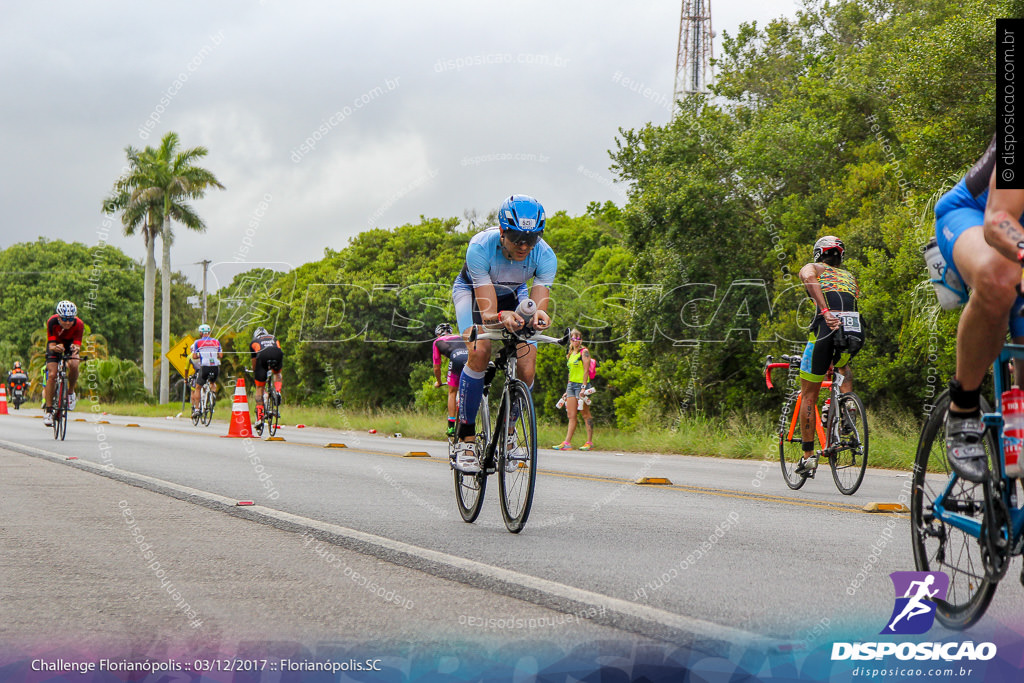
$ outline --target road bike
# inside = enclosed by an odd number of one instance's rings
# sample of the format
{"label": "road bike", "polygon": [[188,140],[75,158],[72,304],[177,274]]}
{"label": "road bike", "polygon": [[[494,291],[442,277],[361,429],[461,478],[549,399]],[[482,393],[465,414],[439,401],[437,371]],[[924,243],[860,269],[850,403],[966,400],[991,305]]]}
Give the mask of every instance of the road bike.
{"label": "road bike", "polygon": [[[193,425],[197,425],[201,422],[205,426],[209,426],[212,420],[216,399],[215,393],[212,388],[212,381],[208,379],[201,387],[200,392],[199,409],[192,411],[192,418]],[[196,374],[193,381],[197,381],[200,375]]]}
{"label": "road bike", "polygon": [[[496,358],[489,363],[484,379],[483,395],[476,423],[477,430],[475,446],[481,469],[479,473],[467,474],[454,468],[454,438],[450,440],[450,456],[452,460],[457,505],[463,520],[470,524],[476,520],[482,508],[488,476],[497,472],[500,489],[500,505],[506,528],[513,533],[519,533],[524,527],[531,511],[537,472],[537,439],[536,416],[531,392],[525,383],[517,378],[517,361],[527,342],[568,344],[569,330],[560,338],[545,336],[527,327],[517,333],[500,330],[480,332],[475,327],[469,338],[470,345],[477,340],[494,340],[504,342]],[[505,377],[498,405],[492,421],[489,398],[490,387],[498,368],[503,369]]]}
{"label": "road bike", "polygon": [[257,436],[261,436],[265,426],[268,430],[269,436],[273,437],[279,428],[281,395],[278,386],[278,382],[271,377],[265,384],[262,396],[262,418],[258,419],[254,427]]}
{"label": "road bike", "polygon": [[984,396],[979,399],[986,429],[983,440],[989,466],[987,479],[979,483],[967,481],[951,471],[946,455],[945,420],[950,401],[948,390],[938,396],[922,429],[914,466],[911,499],[911,535],[915,564],[917,571],[944,571],[950,576],[946,600],[930,599],[937,604],[936,617],[947,628],[961,630],[970,627],[984,615],[999,582],[1006,574],[1012,557],[1024,552],[1024,508],[1020,502],[1017,479],[1007,475],[1002,456],[1004,443],[1009,437],[1003,434],[1002,393],[1010,384],[1008,364],[1012,358],[1018,364],[1024,362],[1024,345],[1006,344],[994,365],[994,411]]}
{"label": "road bike", "polygon": [[69,402],[68,381],[66,363],[72,356],[71,352],[65,351],[58,360],[55,380],[52,413],[52,426],[55,439],[65,440],[69,408]]}
{"label": "road bike", "polygon": [[[844,393],[839,390],[845,378],[831,366],[821,387],[828,390],[827,413],[823,416],[817,405],[814,406],[814,423],[818,449],[814,452],[819,461],[810,469],[798,473],[798,465],[803,456],[800,417],[802,396],[798,384],[790,390],[785,399],[778,425],[780,463],[785,482],[793,490],[799,490],[808,479],[814,477],[818,464],[824,459],[828,460],[836,486],[843,495],[853,495],[862,483],[866,469],[869,447],[869,435],[864,406],[860,398],[853,392]],[[780,362],[774,362],[770,354],[765,362],[763,371],[768,389],[774,388],[770,375],[773,369],[786,368],[792,380],[797,380],[802,358],[798,355],[783,355]]]}

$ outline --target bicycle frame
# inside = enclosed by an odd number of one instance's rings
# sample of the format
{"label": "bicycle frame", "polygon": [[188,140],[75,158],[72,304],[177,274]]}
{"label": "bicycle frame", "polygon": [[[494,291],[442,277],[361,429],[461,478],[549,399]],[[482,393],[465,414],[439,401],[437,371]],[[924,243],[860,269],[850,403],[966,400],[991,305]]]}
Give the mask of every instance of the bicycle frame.
{"label": "bicycle frame", "polygon": [[[793,410],[793,414],[786,437],[788,442],[795,442],[794,435],[800,427],[800,413],[803,397],[801,392],[797,396]],[[827,446],[827,439],[822,422],[820,411],[816,403],[814,407],[814,423],[820,449],[825,450]],[[774,388],[771,378],[771,370],[781,368],[791,369],[790,363],[766,363],[765,368],[766,385],[770,389]],[[831,395],[833,379],[825,379],[821,385],[821,389],[828,389]],[[830,368],[828,377],[832,375],[834,369]],[[803,439],[795,439],[798,441]]]}
{"label": "bicycle frame", "polygon": [[[1013,359],[1017,362],[1024,362],[1024,345],[1006,344],[1000,354],[994,366],[994,380],[995,408],[993,413],[984,413],[983,420],[986,425],[996,430],[997,457],[993,457],[996,479],[1002,483],[1000,494],[1009,513],[1011,525],[1011,554],[1020,554],[1019,542],[1024,531],[1024,508],[1017,506],[1016,489],[1013,478],[1007,476],[1003,466],[1003,422],[1001,397],[1007,383],[1006,370],[1008,362]],[[939,520],[976,538],[981,538],[981,522],[955,511],[947,510],[943,504],[947,496],[950,495],[957,479],[956,475],[951,475],[945,489],[935,499],[933,505],[933,514]]]}

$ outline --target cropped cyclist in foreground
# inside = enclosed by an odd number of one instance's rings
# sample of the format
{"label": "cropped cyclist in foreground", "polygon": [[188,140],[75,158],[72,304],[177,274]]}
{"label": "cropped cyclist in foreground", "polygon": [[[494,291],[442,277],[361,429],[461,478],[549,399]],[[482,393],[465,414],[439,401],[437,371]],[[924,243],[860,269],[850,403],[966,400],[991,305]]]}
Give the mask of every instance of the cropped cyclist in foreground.
{"label": "cropped cyclist in foreground", "polygon": [[1024,343],[1024,319],[1017,315],[1024,301],[1018,295],[1024,261],[1024,229],[1021,222],[1024,211],[1024,190],[996,188],[996,141],[994,137],[982,157],[955,186],[936,203],[936,240],[946,263],[973,290],[958,324],[956,372],[949,384],[951,401],[946,423],[947,458],[955,473],[967,481],[980,482],[986,478],[988,469],[983,439],[984,430],[979,401],[981,382],[1003,346],[1008,323],[1015,343]]}
{"label": "cropped cyclist in foreground", "polygon": [[[811,323],[809,339],[804,352],[800,370],[801,386],[800,420],[803,457],[795,470],[798,474],[812,470],[817,466],[817,457],[814,453],[814,408],[817,403],[821,385],[830,366],[834,365],[845,377],[840,389],[844,393],[852,391],[852,379],[849,366],[850,361],[863,345],[864,336],[857,305],[859,290],[856,279],[848,270],[840,268],[845,252],[844,242],[833,236],[825,236],[816,241],[813,250],[813,262],[806,265],[798,272],[809,296],[817,305],[817,312]],[[846,320],[843,344],[839,343],[837,331],[842,323],[837,314],[842,314]]]}
{"label": "cropped cyclist in foreground", "polygon": [[[504,201],[499,211],[499,226],[479,233],[472,238],[467,249],[465,265],[454,284],[452,293],[459,329],[466,335],[474,324],[501,325],[510,332],[521,330],[526,322],[514,312],[519,301],[527,298],[526,282],[534,280],[528,295],[537,303],[537,312],[531,325],[540,331],[551,325],[548,314],[549,292],[557,271],[557,259],[551,247],[541,239],[546,223],[544,208],[536,199],[525,195],[513,195]],[[491,355],[490,340],[479,340],[470,346],[469,357],[463,370],[459,386],[459,409],[458,442],[455,447],[455,467],[465,473],[479,473],[480,467],[474,445],[476,428],[475,423],[483,392],[483,382]],[[531,344],[520,350],[517,375],[532,389],[534,382],[537,348]]]}

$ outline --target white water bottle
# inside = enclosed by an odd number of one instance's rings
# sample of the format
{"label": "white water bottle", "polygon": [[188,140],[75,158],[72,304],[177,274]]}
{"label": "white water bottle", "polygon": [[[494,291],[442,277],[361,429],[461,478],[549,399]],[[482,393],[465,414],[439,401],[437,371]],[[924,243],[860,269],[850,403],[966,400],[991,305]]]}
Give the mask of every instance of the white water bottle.
{"label": "white water bottle", "polygon": [[948,266],[937,244],[936,239],[932,238],[926,246],[924,256],[928,269],[930,279],[941,307],[946,310],[952,310],[964,304],[967,300],[966,287],[955,271]]}
{"label": "white water bottle", "polygon": [[1002,414],[1004,422],[1003,431],[1003,457],[1006,476],[1018,478],[1024,476],[1024,458],[1022,458],[1022,440],[1024,440],[1024,390],[1015,386],[1002,394]]}
{"label": "white water bottle", "polygon": [[557,408],[561,409],[565,404],[567,399],[566,395],[563,394],[559,401],[556,404],[556,408]]}
{"label": "white water bottle", "polygon": [[529,298],[520,302],[517,307],[515,313],[521,317],[526,325],[529,325],[537,310],[536,302]]}

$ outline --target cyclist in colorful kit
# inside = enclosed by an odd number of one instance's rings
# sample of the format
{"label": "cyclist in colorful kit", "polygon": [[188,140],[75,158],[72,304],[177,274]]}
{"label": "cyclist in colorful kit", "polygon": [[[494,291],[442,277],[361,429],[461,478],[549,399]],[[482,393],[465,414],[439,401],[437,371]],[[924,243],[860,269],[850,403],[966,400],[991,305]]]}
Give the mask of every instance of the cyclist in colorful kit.
{"label": "cyclist in colorful kit", "polygon": [[47,341],[45,358],[47,376],[44,392],[44,426],[52,427],[53,421],[53,397],[55,390],[57,367],[59,361],[66,352],[71,352],[66,364],[68,381],[68,411],[74,411],[77,402],[75,392],[79,371],[79,362],[78,351],[81,347],[85,324],[77,317],[77,309],[74,303],[64,300],[56,305],[55,313],[46,321]]}
{"label": "cyclist in colorful kit", "polygon": [[256,403],[257,421],[261,422],[263,418],[263,397],[264,387],[269,373],[273,373],[273,380],[276,384],[279,394],[282,381],[283,353],[279,341],[263,327],[259,327],[254,331],[250,347],[251,358],[255,385],[254,398]]}
{"label": "cyclist in colorful kit", "polygon": [[958,324],[956,371],[949,383],[951,401],[945,423],[947,460],[955,473],[967,481],[980,482],[987,477],[988,467],[983,438],[985,429],[980,408],[980,390],[983,379],[1003,347],[1008,324],[1014,343],[1024,343],[1024,319],[1018,315],[1024,301],[1018,294],[1024,265],[1024,189],[996,189],[996,141],[994,136],[984,154],[959,182],[936,203],[936,239],[951,275],[958,276],[972,290]]}
{"label": "cyclist in colorful kit", "polygon": [[856,307],[860,289],[852,273],[839,267],[842,263],[845,251],[844,242],[833,236],[825,236],[816,241],[813,251],[813,262],[806,265],[798,272],[809,296],[817,306],[817,312],[811,323],[809,337],[802,359],[800,373],[801,383],[800,418],[803,455],[796,469],[798,474],[812,470],[817,466],[817,457],[814,452],[814,409],[817,403],[821,385],[830,366],[834,367],[845,377],[839,391],[846,393],[853,389],[849,363],[863,345],[864,337],[863,325]]}
{"label": "cyclist in colorful kit", "polygon": [[[435,339],[432,345],[433,353],[432,358],[435,381],[434,387],[439,388],[446,384],[448,392],[447,403],[447,436],[454,436],[456,429],[457,399],[458,389],[462,371],[469,354],[467,346],[461,336],[453,334],[453,329],[450,323],[441,323],[435,329]],[[446,382],[442,385],[441,369],[442,357],[447,357],[449,361]]]}
{"label": "cyclist in colorful kit", "polygon": [[[552,249],[542,238],[546,224],[544,208],[536,199],[525,195],[513,195],[504,201],[499,211],[499,226],[479,233],[472,238],[467,249],[465,264],[453,287],[452,293],[459,329],[466,333],[476,324],[492,326],[500,325],[510,332],[520,331],[526,322],[515,312],[518,302],[532,297],[538,307],[531,326],[538,330],[546,329],[551,324],[547,311],[550,289],[557,271],[557,259]],[[459,384],[458,441],[455,446],[455,468],[465,473],[479,473],[480,465],[475,450],[476,419],[483,393],[483,382],[491,355],[490,340],[477,340],[471,347]],[[531,389],[534,381],[537,349],[534,343],[518,349],[517,374]],[[533,283],[528,293],[526,284],[532,279]]]}
{"label": "cyclist in colorful kit", "polygon": [[211,385],[211,391],[216,392],[216,381],[219,375],[220,360],[223,356],[222,348],[218,340],[212,337],[210,325],[203,323],[198,328],[201,338],[195,341],[191,348],[191,355],[197,372],[195,382],[191,394],[191,402],[194,417],[200,413],[199,405],[201,394],[201,387],[208,381]]}

